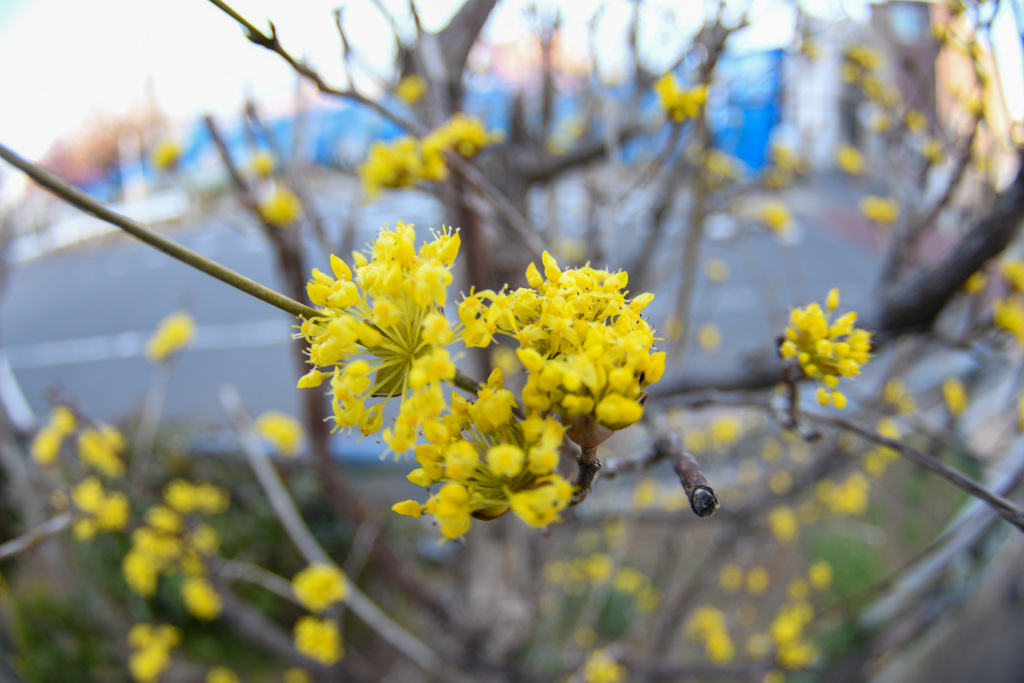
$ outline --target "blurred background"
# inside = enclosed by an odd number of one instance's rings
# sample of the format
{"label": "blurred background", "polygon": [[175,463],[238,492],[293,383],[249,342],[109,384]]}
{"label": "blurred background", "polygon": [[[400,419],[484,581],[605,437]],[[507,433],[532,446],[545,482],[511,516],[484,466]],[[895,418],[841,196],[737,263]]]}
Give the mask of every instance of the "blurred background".
{"label": "blurred background", "polygon": [[[404,1],[279,3],[239,0],[233,8],[262,30],[270,19],[283,46],[335,88],[354,88],[386,108],[434,128],[450,110],[464,110],[504,139],[479,157],[479,167],[525,216],[561,264],[628,268],[632,293],[655,292],[648,314],[670,359],[662,388],[651,388],[652,402],[683,435],[722,501],[721,515],[698,521],[668,467],[600,482],[591,498],[539,541],[507,518],[440,548],[430,525],[390,521],[390,503],[416,492],[376,439],[334,434],[325,442],[352,487],[365,491],[376,534],[397,534],[403,554],[455,608],[458,638],[481,628],[456,665],[471,680],[603,680],[584,666],[597,643],[628,666],[629,680],[739,680],[1020,681],[1024,663],[1016,634],[1024,621],[1020,534],[961,491],[904,461],[866,479],[857,466],[878,447],[840,430],[813,444],[778,427],[763,410],[737,408],[716,391],[772,392],[775,342],[792,308],[842,292],[842,305],[880,326],[893,251],[917,224],[908,271],[924,271],[957,253],[966,232],[1013,190],[1024,111],[1024,3],[821,0],[686,3],[650,0],[594,3],[501,1],[488,6],[447,103],[408,101],[395,88],[443,46],[464,5],[457,0],[418,3],[415,18]],[[489,283],[458,270],[452,292],[521,279],[527,258],[484,197],[440,183],[367,194],[361,168],[375,144],[405,136],[402,125],[359,102],[322,93],[277,55],[247,40],[236,21],[209,2],[0,0],[0,142],[66,179],[98,201],[269,287],[289,291],[280,249],[241,199],[224,154],[243,168],[259,149],[273,154],[277,179],[299,187],[304,212],[295,247],[303,264],[329,272],[329,256],[363,248],[385,224],[414,223],[421,238],[443,224],[470,230],[465,207],[477,213],[491,262]],[[222,526],[225,548],[255,564],[293,570],[297,562],[274,557],[282,532],[254,541],[273,519],[254,484],[231,483],[239,444],[217,392],[235,385],[253,415],[275,410],[304,420],[306,390],[296,389],[294,320],[67,205],[6,164],[1,166],[0,207],[4,242],[0,307],[0,394],[11,438],[23,448],[57,405],[72,404],[84,414],[134,434],[157,393],[162,420],[153,449],[162,462],[147,493],[182,471],[217,478],[247,505]],[[951,299],[929,335],[897,331],[849,392],[851,411],[872,429],[889,418],[896,433],[1011,497],[1024,457],[1016,424],[1022,354],[985,312],[1008,286],[991,267],[988,293]],[[89,660],[75,605],[40,600],[25,590],[7,601],[3,680],[128,680],[115,652]],[[197,623],[165,596],[152,608],[126,597],[127,611],[187,622],[191,662],[227,661],[246,680],[283,680],[275,663],[246,664],[247,637]],[[280,462],[315,533],[333,555],[352,556],[364,526],[334,528],[308,451],[296,462]],[[668,71],[688,85],[709,78],[703,148],[698,125],[672,125],[651,85]],[[386,668],[387,649],[350,624],[345,634],[366,651],[344,674],[313,673],[327,680],[433,680],[414,666]],[[195,338],[165,372],[146,359],[146,344],[160,320],[179,309],[195,318]],[[813,594],[813,618],[795,628],[814,640],[813,655],[787,663],[773,628]],[[651,432],[624,430],[600,450],[605,462],[647,449]],[[465,578],[520,550],[513,578],[487,586]],[[420,605],[382,600],[410,630],[432,636]],[[952,375],[968,386],[969,408],[952,414],[941,386]],[[515,375],[515,358],[465,354],[479,377],[495,366]],[[897,200],[899,219],[879,220],[863,208],[868,195]],[[78,561],[95,573],[116,565],[125,543]],[[181,151],[174,169],[160,168],[151,153],[167,140]],[[0,525],[6,540],[29,526],[13,504]],[[713,646],[716,618],[728,623],[730,656]],[[71,644],[43,645],[41,634],[57,622]],[[619,577],[626,567],[639,570],[649,593]],[[12,586],[29,586],[9,562],[0,566]],[[201,681],[205,671],[185,666],[167,675]],[[862,167],[853,172],[837,151],[855,149]],[[384,592],[371,561],[365,590]],[[289,618],[247,595],[267,616]],[[721,161],[693,160],[693,148]]]}

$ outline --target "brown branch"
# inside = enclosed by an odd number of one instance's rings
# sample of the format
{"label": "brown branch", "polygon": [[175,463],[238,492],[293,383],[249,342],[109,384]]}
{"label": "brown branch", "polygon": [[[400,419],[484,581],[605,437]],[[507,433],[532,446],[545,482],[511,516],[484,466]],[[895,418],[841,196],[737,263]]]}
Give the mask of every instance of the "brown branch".
{"label": "brown branch", "polygon": [[578,474],[576,479],[573,483],[574,492],[570,505],[577,505],[585,500],[591,491],[594,482],[603,465],[597,455],[597,446],[584,446],[577,456]]}

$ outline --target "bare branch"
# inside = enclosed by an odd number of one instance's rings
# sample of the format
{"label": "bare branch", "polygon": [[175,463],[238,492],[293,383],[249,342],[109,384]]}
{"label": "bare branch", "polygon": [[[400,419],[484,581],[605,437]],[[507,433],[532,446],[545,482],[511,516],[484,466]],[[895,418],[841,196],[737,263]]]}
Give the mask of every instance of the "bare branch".
{"label": "bare branch", "polygon": [[0,545],[0,562],[30,550],[49,538],[65,530],[72,522],[72,515],[68,512],[63,512],[19,536]]}

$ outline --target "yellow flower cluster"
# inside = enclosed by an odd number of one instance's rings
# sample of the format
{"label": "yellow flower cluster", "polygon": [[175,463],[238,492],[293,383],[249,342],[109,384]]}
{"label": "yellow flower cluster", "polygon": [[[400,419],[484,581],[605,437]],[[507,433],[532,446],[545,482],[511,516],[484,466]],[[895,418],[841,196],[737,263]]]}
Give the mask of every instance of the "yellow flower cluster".
{"label": "yellow flower cluster", "polygon": [[670,72],[661,77],[653,86],[655,92],[658,96],[661,106],[674,122],[679,123],[697,117],[707,101],[708,91],[707,85],[701,85],[688,89],[683,89],[680,85],[674,74]]}
{"label": "yellow flower cluster", "polygon": [[347,581],[341,571],[333,565],[319,564],[314,564],[296,574],[292,581],[292,587],[295,594],[300,603],[312,612],[322,612],[332,605],[342,601],[346,598],[348,591]]}
{"label": "yellow flower cluster", "polygon": [[837,152],[836,159],[841,170],[850,175],[860,175],[863,171],[865,163],[862,154],[854,147],[847,144],[841,144]]}
{"label": "yellow flower cluster", "polygon": [[948,410],[953,417],[957,417],[963,413],[967,405],[967,395],[966,390],[962,382],[957,377],[949,377],[943,382],[942,389],[943,398]]}
{"label": "yellow flower cluster", "polygon": [[[899,458],[898,451],[888,446],[878,445],[869,451],[865,456],[863,466],[866,473],[874,478],[882,475],[890,464]],[[890,418],[884,416],[878,423],[876,430],[879,435],[896,440],[901,439],[901,432],[896,422]],[[851,492],[851,495],[857,495]]]}
{"label": "yellow flower cluster", "polygon": [[73,488],[71,494],[72,501],[81,514],[74,522],[73,533],[76,539],[83,542],[91,540],[97,533],[122,531],[128,523],[131,513],[128,495],[118,491],[107,492],[97,477],[89,477]]}
{"label": "yellow flower cluster", "polygon": [[778,236],[782,237],[787,234],[792,225],[792,218],[790,213],[786,204],[780,201],[770,201],[763,204],[758,211],[757,217],[760,222],[770,229]]}
{"label": "yellow flower cluster", "polygon": [[277,411],[267,411],[260,415],[255,422],[253,428],[256,434],[270,444],[280,454],[290,458],[297,456],[303,443],[303,429],[296,419],[287,414]]}
{"label": "yellow flower cluster", "polygon": [[619,683],[625,679],[626,673],[625,668],[609,655],[604,649],[593,651],[587,658],[584,667],[583,676],[586,683]]}
{"label": "yellow flower cluster", "polygon": [[264,221],[278,228],[286,228],[290,226],[300,217],[302,210],[302,203],[298,196],[288,188],[275,185],[263,200],[258,204],[258,211]]}
{"label": "yellow flower cluster", "polygon": [[687,637],[704,645],[705,655],[710,662],[717,664],[724,664],[729,662],[734,658],[735,648],[726,626],[724,614],[718,609],[707,606],[702,606],[695,611],[686,624],[685,631]]}
{"label": "yellow flower cluster", "polygon": [[881,64],[881,57],[878,52],[862,44],[851,44],[845,51],[844,56],[846,60],[843,70],[844,81],[855,82],[862,80],[866,76],[872,76]]}
{"label": "yellow flower cluster", "polygon": [[80,461],[84,467],[98,472],[107,478],[117,478],[124,475],[124,464],[121,455],[125,447],[124,437],[116,428],[110,425],[99,423],[96,428],[90,427],[81,432],[78,439],[78,449]]}
{"label": "yellow flower cluster", "polygon": [[443,536],[454,540],[469,531],[473,519],[490,520],[511,511],[531,527],[545,527],[559,519],[559,513],[568,506],[572,495],[572,485],[556,472],[564,430],[556,419],[534,415],[522,421],[513,416],[514,398],[502,385],[501,371],[496,369],[473,405],[453,394],[451,412],[438,427],[438,435],[432,435],[428,425],[423,432],[432,443],[416,446],[416,460],[422,466],[408,475],[409,480],[422,487],[443,484],[424,506],[410,499],[392,506],[396,513],[417,517],[426,512],[434,517]]}
{"label": "yellow flower cluster", "polygon": [[413,75],[402,78],[395,87],[394,92],[397,97],[407,104],[412,105],[416,104],[423,96],[426,92],[427,88],[426,82],[418,75]]}
{"label": "yellow flower cluster", "polygon": [[996,299],[993,303],[993,324],[997,328],[1013,334],[1019,345],[1024,346],[1024,309],[1018,297],[1011,296],[1004,299]]}
{"label": "yellow flower cluster", "polygon": [[894,199],[888,199],[872,195],[870,195],[861,200],[860,205],[861,213],[870,220],[882,224],[890,224],[894,222],[899,215],[900,209],[899,203]]}
{"label": "yellow flower cluster", "polygon": [[137,623],[129,630],[128,641],[132,651],[129,660],[129,670],[136,683],[154,683],[170,667],[170,650],[181,642],[181,635],[177,628],[169,625],[156,626],[146,623]]}
{"label": "yellow flower cluster", "polygon": [[871,344],[870,333],[864,330],[855,328],[857,314],[853,312],[846,313],[830,323],[831,314],[839,305],[839,289],[831,289],[826,297],[825,310],[817,303],[791,310],[789,324],[785,333],[786,338],[779,348],[783,358],[795,358],[806,375],[817,380],[821,384],[816,394],[818,402],[825,406],[830,402],[836,407],[842,409],[847,404],[845,395],[835,390],[840,377],[853,377],[860,373],[862,365],[869,361]]}
{"label": "yellow flower cluster", "polygon": [[870,490],[870,482],[861,471],[852,472],[842,483],[836,483],[829,479],[822,480],[815,486],[815,496],[819,503],[827,507],[832,514],[843,516],[858,516],[866,512]]}
{"label": "yellow flower cluster", "polygon": [[459,304],[458,314],[465,328],[464,339],[468,346],[488,346],[496,332],[515,338],[520,346],[516,353],[529,374],[521,396],[526,409],[559,414],[568,425],[569,436],[585,447],[575,433],[590,421],[610,430],[619,430],[636,422],[643,415],[642,398],[645,387],[658,381],[664,372],[665,353],[651,352],[655,334],[641,312],[655,297],[647,292],[628,300],[624,291],[629,279],[625,272],[611,273],[589,267],[561,270],[553,256],[543,252],[543,276],[533,263],[525,271],[529,287],[496,293],[488,290],[470,295]]}
{"label": "yellow flower cluster", "polygon": [[181,592],[182,598],[187,610],[197,619],[201,621],[210,621],[218,617],[222,609],[222,603],[220,597],[207,578],[200,576],[188,576],[182,584]]}
{"label": "yellow flower cluster", "polygon": [[639,511],[645,510],[656,506],[667,512],[676,512],[688,508],[690,504],[683,490],[677,483],[673,485],[669,482],[661,482],[651,478],[646,478],[637,483],[633,496],[633,508]]}
{"label": "yellow flower cluster", "polygon": [[171,314],[160,321],[153,335],[148,339],[145,349],[146,358],[154,362],[160,362],[191,344],[195,336],[195,323],[190,313],[180,311]]}
{"label": "yellow flower cluster", "polygon": [[206,578],[206,565],[202,558],[216,554],[219,547],[219,539],[213,528],[202,522],[186,525],[186,517],[192,515],[206,516],[221,514],[227,509],[229,502],[228,493],[208,483],[193,484],[185,480],[175,479],[164,488],[164,504],[151,507],[146,514],[146,523],[133,531],[131,537],[131,547],[122,560],[122,573],[130,589],[140,596],[149,597],[155,593],[159,576],[180,571],[187,575],[181,591],[186,606],[193,615],[200,619],[212,619],[218,615],[221,608],[220,599]]}
{"label": "yellow flower cluster", "polygon": [[570,595],[580,595],[587,585],[598,586],[606,584],[610,581],[614,590],[633,597],[638,611],[642,613],[649,613],[656,609],[661,599],[661,592],[651,584],[649,577],[633,567],[623,567],[615,572],[614,562],[608,554],[603,552],[596,552],[566,561],[562,560],[551,560],[544,565],[542,573],[545,580],[550,583],[561,587]]}
{"label": "yellow flower cluster", "polygon": [[206,679],[206,683],[240,683],[240,680],[237,674],[232,670],[225,667],[214,667],[209,670]]}
{"label": "yellow flower cluster", "polygon": [[310,343],[310,363],[315,368],[298,381],[299,388],[317,387],[330,377],[334,418],[338,429],[357,428],[366,436],[383,428],[382,404],[367,407],[370,397],[398,398],[403,402],[394,427],[384,430],[384,439],[397,454],[414,447],[420,427],[441,439],[439,415],[448,407],[439,383],[453,378],[456,370],[445,347],[458,340],[441,311],[452,276],[450,270],[460,245],[458,233],[446,229],[416,250],[414,226],[399,222],[393,230],[383,229],[373,244],[370,258],[355,253],[355,274],[342,260],[332,255],[330,260],[334,278],[315,269],[306,289],[311,301],[320,308],[321,315],[302,322],[301,333]]}
{"label": "yellow flower cluster", "polygon": [[805,639],[805,630],[814,618],[814,611],[811,603],[804,601],[796,601],[782,606],[771,623],[768,631],[776,650],[776,659],[779,665],[788,670],[805,668],[815,662],[819,655],[817,648]]}
{"label": "yellow flower cluster", "polygon": [[444,151],[451,150],[467,158],[474,157],[483,147],[503,141],[504,135],[499,131],[488,131],[480,119],[467,116],[460,112],[455,114],[444,124],[430,133],[423,141],[424,149],[432,151],[437,150]]}
{"label": "yellow flower cluster", "polygon": [[267,178],[272,175],[276,164],[276,158],[271,152],[264,150],[259,150],[250,158],[249,167],[252,174],[260,178]]}
{"label": "yellow flower cluster", "polygon": [[798,516],[792,508],[782,505],[774,507],[769,514],[769,525],[772,532],[779,541],[783,543],[789,543],[795,539],[799,532],[799,523]]}
{"label": "yellow flower cluster", "polygon": [[481,120],[458,113],[447,122],[421,140],[406,136],[398,138],[389,143],[381,142],[374,143],[365,162],[357,169],[368,197],[375,197],[382,189],[389,188],[395,189],[413,187],[423,182],[442,181],[448,177],[448,169],[444,152],[452,151],[466,157],[473,157],[481,148],[503,140],[502,133],[495,131],[487,131]]}
{"label": "yellow flower cluster", "polygon": [[38,432],[31,445],[30,452],[33,459],[41,465],[48,466],[55,462],[58,457],[63,439],[73,433],[76,428],[77,421],[73,412],[65,406],[57,406],[52,410],[48,423]]}
{"label": "yellow flower cluster", "polygon": [[343,657],[344,653],[341,642],[341,637],[337,622],[330,619],[321,619],[314,616],[306,615],[298,619],[293,630],[295,648],[301,653],[327,666],[335,664]]}
{"label": "yellow flower cluster", "polygon": [[882,395],[882,400],[887,404],[896,408],[899,415],[908,415],[913,413],[917,409],[917,404],[913,394],[911,394],[904,381],[900,378],[896,377],[887,381],[883,388]]}
{"label": "yellow flower cluster", "polygon": [[176,166],[182,154],[182,147],[177,143],[170,140],[163,140],[154,147],[150,154],[150,161],[157,170],[163,170],[170,169]]}

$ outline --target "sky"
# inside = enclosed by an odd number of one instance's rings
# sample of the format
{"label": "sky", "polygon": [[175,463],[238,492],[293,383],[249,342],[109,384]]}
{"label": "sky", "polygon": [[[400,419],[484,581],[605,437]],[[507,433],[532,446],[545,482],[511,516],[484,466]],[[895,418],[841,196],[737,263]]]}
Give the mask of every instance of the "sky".
{"label": "sky", "polygon": [[[249,92],[259,100],[285,100],[295,87],[295,76],[279,57],[248,42],[235,22],[205,0],[0,0],[0,120],[0,141],[32,159],[41,157],[57,138],[79,130],[91,116],[120,113],[144,101],[150,86],[159,105],[173,119],[186,120],[207,112],[224,115],[237,112]],[[260,27],[272,17],[283,42],[297,56],[307,58],[331,83],[344,84],[338,37],[331,11],[342,4],[349,35],[371,64],[387,65],[391,54],[388,25],[369,0],[303,0],[289,4],[267,0],[236,0],[232,6]],[[738,42],[748,49],[769,48],[787,44],[792,34],[792,18],[780,0],[756,0],[756,30],[748,30]],[[697,29],[702,18],[699,12],[688,15],[689,24],[669,30],[664,22],[648,21],[640,41],[650,63],[667,62]],[[524,10],[527,0],[501,1],[485,33],[491,41],[512,40],[530,28]],[[618,46],[629,19],[630,0],[612,0],[597,32],[601,45]],[[585,45],[585,24],[596,2],[559,2],[565,22],[574,32],[573,40]],[[428,30],[445,25],[461,0],[420,0],[421,15]],[[866,17],[864,0],[803,0],[822,15],[844,12]],[[1021,83],[1019,47],[1011,21],[996,25],[1018,49],[1012,82]],[[626,59],[623,50],[610,49],[600,56],[602,67],[612,71]],[[663,7],[679,7],[673,0],[646,0],[653,17]],[[381,0],[406,17],[406,0]],[[1024,99],[1010,104],[1021,115]]]}

